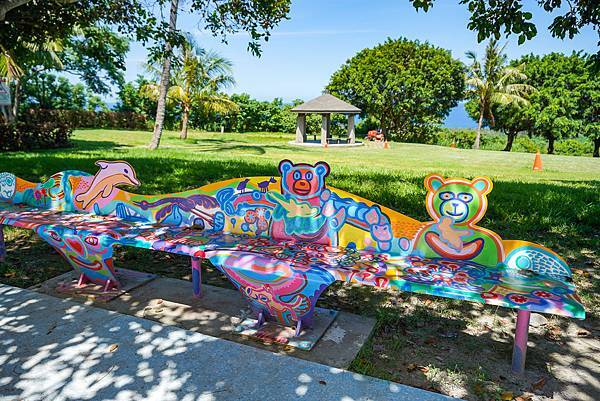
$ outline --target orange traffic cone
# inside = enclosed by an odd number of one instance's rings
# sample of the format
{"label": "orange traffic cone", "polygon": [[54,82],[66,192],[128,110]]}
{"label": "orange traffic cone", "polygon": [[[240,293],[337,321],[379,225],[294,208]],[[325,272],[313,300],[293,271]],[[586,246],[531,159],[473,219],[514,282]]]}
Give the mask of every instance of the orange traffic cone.
{"label": "orange traffic cone", "polygon": [[453,141],[450,145],[451,148],[456,148],[456,145]]}
{"label": "orange traffic cone", "polygon": [[536,153],[533,165],[533,171],[542,171],[542,164],[541,155],[539,151],[539,149]]}
{"label": "orange traffic cone", "polygon": [[389,149],[390,147],[389,142],[386,140],[384,143],[384,149]]}

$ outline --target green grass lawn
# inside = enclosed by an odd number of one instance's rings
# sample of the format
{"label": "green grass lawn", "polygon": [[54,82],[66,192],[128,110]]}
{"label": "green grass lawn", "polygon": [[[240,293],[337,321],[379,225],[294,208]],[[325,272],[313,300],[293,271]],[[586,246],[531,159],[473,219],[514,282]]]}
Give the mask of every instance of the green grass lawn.
{"label": "green grass lawn", "polygon": [[[430,172],[471,178],[477,175],[488,175],[494,182],[494,189],[490,195],[488,214],[479,224],[497,232],[505,239],[521,239],[544,244],[564,256],[576,272],[575,277],[589,315],[595,322],[600,316],[600,281],[597,273],[600,267],[600,158],[543,155],[543,172],[532,172],[533,154],[464,150],[417,144],[392,143],[390,149],[369,146],[345,149],[306,148],[289,145],[292,135],[263,133],[227,134],[191,132],[188,140],[182,141],[175,132],[165,132],[159,151],[146,150],[151,134],[147,132],[97,130],[79,130],[74,133],[74,148],[48,151],[0,153],[0,171],[6,170],[33,181],[43,180],[59,170],[74,169],[95,172],[94,161],[100,159],[121,159],[129,161],[135,168],[142,184],[138,191],[144,193],[162,193],[178,191],[229,178],[257,175],[276,175],[278,161],[287,157],[296,162],[328,161],[332,169],[329,184],[377,202],[423,221],[428,219],[424,204],[423,178]],[[378,317],[376,333],[350,368],[356,371],[473,399],[493,399],[516,383],[496,373],[508,369],[512,328],[501,319],[510,319],[512,312],[481,305],[429,297],[392,294],[369,288],[332,286],[322,304]],[[66,269],[66,265],[49,252],[47,247],[22,230],[8,230],[9,260],[0,266],[0,282],[23,286],[34,284]],[[120,252],[116,261],[138,270],[152,270],[161,274],[182,277],[190,272],[185,258],[126,249]],[[468,335],[460,345],[450,338],[431,345],[422,340],[440,330],[454,330],[471,334],[486,316],[494,319],[491,335]],[[489,361],[464,356],[479,348],[492,348],[494,353]],[[530,371],[545,372],[545,358],[540,354]],[[428,369],[407,369],[405,365],[413,363]],[[567,323],[565,319],[552,318],[557,327]],[[214,274],[210,280],[221,283]],[[456,387],[464,393],[448,390]]]}

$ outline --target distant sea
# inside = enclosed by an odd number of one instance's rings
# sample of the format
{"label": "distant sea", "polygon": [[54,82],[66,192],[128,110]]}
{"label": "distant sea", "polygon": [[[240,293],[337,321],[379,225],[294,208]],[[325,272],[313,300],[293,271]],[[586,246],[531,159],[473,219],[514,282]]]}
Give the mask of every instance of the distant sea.
{"label": "distant sea", "polygon": [[444,122],[444,126],[448,128],[476,128],[477,126],[475,121],[469,117],[464,107],[464,103],[459,103],[456,107],[451,110],[448,116]]}

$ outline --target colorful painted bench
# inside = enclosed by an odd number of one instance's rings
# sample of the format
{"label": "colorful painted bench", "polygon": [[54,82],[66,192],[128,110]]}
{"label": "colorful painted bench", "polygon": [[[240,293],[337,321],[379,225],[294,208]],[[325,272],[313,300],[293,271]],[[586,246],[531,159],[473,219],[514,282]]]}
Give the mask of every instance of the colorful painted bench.
{"label": "colorful painted bench", "polygon": [[[492,183],[486,176],[468,180],[430,175],[425,179],[427,210],[433,221],[423,223],[377,204],[326,185],[330,169],[327,163],[297,164],[285,159],[279,165],[280,177],[266,177],[233,179],[174,194],[150,196],[133,194],[117,188],[121,185],[137,186],[139,182],[132,166],[125,161],[97,161],[98,172],[94,175],[76,171],[64,171],[53,175],[45,183],[31,183],[7,173],[0,173],[0,224],[31,229],[58,251],[80,275],[80,284],[89,281],[108,287],[119,286],[112,262],[113,246],[130,246],[191,256],[194,294],[200,296],[200,260],[206,258],[228,277],[248,300],[261,325],[266,319],[294,327],[297,332],[311,324],[316,302],[325,289],[336,280],[508,307],[518,310],[512,371],[523,372],[530,312],[549,313],[583,319],[586,314],[570,280],[571,272],[566,263],[550,249],[524,241],[502,240],[496,233],[476,225],[484,216]],[[0,235],[0,258],[6,252]]]}

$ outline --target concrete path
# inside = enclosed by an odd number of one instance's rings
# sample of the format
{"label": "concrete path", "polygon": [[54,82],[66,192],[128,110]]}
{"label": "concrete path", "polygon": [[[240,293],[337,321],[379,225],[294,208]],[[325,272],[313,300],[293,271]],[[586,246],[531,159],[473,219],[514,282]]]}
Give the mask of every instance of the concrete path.
{"label": "concrete path", "polygon": [[353,373],[344,370],[277,354],[171,326],[165,326],[138,317],[125,315],[0,284],[0,400],[126,400],[242,400],[246,401],[289,400],[452,400],[442,395]]}

